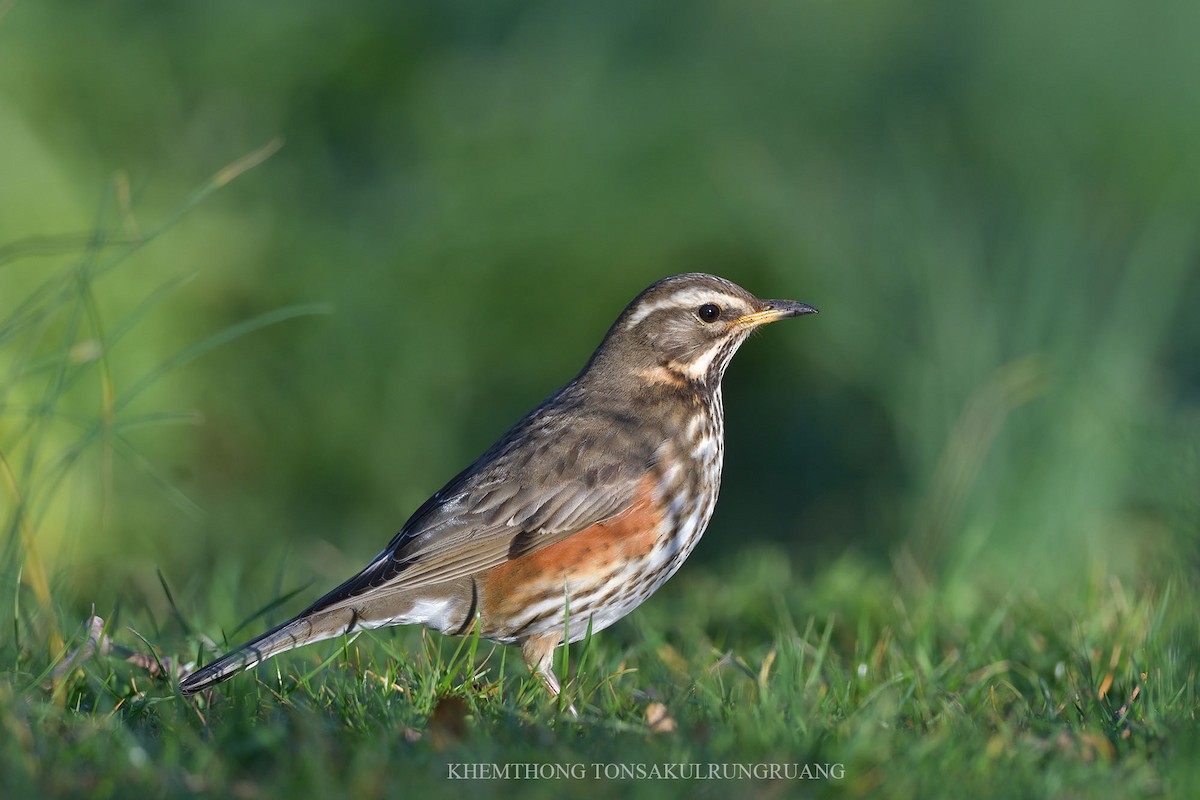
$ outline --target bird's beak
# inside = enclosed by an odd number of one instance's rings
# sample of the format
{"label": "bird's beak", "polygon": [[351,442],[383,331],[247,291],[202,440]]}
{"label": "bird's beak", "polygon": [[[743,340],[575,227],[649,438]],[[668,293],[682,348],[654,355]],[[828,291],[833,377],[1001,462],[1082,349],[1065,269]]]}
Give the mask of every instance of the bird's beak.
{"label": "bird's beak", "polygon": [[744,328],[753,328],[783,319],[809,314],[816,314],[819,310],[809,305],[798,301],[784,300],[764,300],[762,309],[753,313],[744,315],[733,322],[733,326]]}

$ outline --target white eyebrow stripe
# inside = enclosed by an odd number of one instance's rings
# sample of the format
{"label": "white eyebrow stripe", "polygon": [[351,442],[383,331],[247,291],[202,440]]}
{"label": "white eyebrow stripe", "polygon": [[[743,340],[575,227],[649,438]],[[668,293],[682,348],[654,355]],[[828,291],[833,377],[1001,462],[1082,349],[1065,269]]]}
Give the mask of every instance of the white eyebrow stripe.
{"label": "white eyebrow stripe", "polygon": [[717,302],[724,305],[734,305],[746,302],[741,298],[709,288],[688,287],[677,291],[670,295],[651,304],[640,307],[630,316],[625,325],[626,330],[632,328],[652,314],[664,308],[684,306],[693,304],[697,306],[706,302]]}

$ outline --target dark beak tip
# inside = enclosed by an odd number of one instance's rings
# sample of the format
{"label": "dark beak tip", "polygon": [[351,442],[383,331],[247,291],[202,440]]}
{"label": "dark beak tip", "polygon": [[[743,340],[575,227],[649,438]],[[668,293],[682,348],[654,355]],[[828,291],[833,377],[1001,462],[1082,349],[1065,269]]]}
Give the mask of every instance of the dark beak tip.
{"label": "dark beak tip", "polygon": [[787,316],[792,317],[819,313],[818,309],[806,303],[795,301],[777,300],[779,301],[769,301],[772,307],[780,311],[785,312]]}

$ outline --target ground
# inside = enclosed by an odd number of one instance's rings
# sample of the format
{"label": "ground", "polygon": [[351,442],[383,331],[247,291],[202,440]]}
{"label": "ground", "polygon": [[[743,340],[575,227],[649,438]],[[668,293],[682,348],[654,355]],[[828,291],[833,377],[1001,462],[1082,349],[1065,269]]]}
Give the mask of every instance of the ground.
{"label": "ground", "polygon": [[[581,714],[574,720],[526,673],[516,649],[407,629],[375,632],[290,653],[195,698],[181,697],[153,659],[125,660],[129,652],[158,655],[168,673],[194,659],[210,623],[183,614],[158,622],[118,611],[107,631],[114,646],[52,679],[46,647],[24,640],[19,658],[0,679],[0,718],[7,733],[0,751],[5,796],[418,796],[424,789],[482,795],[725,796],[735,789],[757,796],[1187,796],[1198,786],[1193,606],[1180,584],[1135,588],[1102,576],[1053,598],[1032,589],[992,595],[986,587],[944,586],[913,593],[890,570],[847,556],[800,575],[779,549],[761,546],[724,565],[695,564],[619,625],[571,648],[557,665]],[[87,638],[82,624],[65,645],[71,652]]]}

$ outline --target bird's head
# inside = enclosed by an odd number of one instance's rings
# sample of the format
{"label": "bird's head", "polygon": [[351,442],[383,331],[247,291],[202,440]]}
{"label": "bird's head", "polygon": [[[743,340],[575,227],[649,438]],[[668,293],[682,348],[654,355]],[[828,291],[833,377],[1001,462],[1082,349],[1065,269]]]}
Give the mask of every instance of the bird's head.
{"label": "bird's head", "polygon": [[759,326],[779,320],[817,312],[815,308],[797,301],[759,299],[730,281],[704,273],[690,273],[669,277],[654,283],[631,302],[613,325],[588,368],[604,373],[632,371],[653,380],[704,385],[714,389],[718,385],[731,358],[748,335]]}

